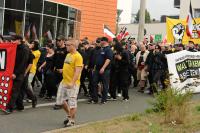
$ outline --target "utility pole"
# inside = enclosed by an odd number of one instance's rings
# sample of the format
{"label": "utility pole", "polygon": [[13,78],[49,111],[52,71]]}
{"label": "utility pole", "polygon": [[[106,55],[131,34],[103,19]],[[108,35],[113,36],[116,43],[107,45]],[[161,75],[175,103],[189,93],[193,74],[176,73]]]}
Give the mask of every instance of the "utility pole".
{"label": "utility pole", "polygon": [[138,43],[144,40],[144,32],[145,18],[146,3],[146,0],[140,0],[140,9],[139,16],[140,14],[139,18],[139,22],[138,37]]}

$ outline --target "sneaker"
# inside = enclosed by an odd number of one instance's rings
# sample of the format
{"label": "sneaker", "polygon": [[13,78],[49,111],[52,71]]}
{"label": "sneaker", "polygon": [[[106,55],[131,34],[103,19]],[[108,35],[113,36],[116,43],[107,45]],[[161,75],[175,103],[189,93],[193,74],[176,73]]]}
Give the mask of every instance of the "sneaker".
{"label": "sneaker", "polygon": [[26,99],[27,103],[32,103],[32,100],[28,99],[27,100]]}
{"label": "sneaker", "polygon": [[122,96],[121,93],[118,93],[117,96],[120,97]]}
{"label": "sneaker", "polygon": [[93,100],[89,100],[88,103],[89,104],[96,104],[99,103]]}
{"label": "sneaker", "polygon": [[62,105],[54,105],[53,109],[56,110],[62,109]]}
{"label": "sneaker", "polygon": [[128,99],[123,99],[123,101],[128,102],[130,100]]}
{"label": "sneaker", "polygon": [[99,104],[102,105],[103,105],[107,103],[108,102],[103,101]]}
{"label": "sneaker", "polygon": [[113,101],[117,101],[117,99],[116,98],[112,98],[111,96],[110,100]]}
{"label": "sneaker", "polygon": [[67,117],[66,120],[64,120],[63,124],[66,125],[69,123],[69,119]]}
{"label": "sneaker", "polygon": [[75,125],[75,122],[71,120],[70,120],[67,118],[64,122],[65,127],[70,127]]}
{"label": "sneaker", "polygon": [[13,111],[12,109],[7,109],[2,111],[6,112],[4,113],[7,115],[11,114]]}

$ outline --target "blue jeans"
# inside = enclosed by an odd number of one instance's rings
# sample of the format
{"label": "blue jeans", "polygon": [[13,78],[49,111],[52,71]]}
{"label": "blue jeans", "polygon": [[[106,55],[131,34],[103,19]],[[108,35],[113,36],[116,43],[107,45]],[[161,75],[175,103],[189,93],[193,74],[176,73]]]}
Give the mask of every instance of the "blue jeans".
{"label": "blue jeans", "polygon": [[110,74],[110,70],[105,70],[103,74],[101,74],[100,75],[99,70],[95,70],[93,74],[93,89],[92,89],[93,91],[92,96],[92,100],[95,100],[93,101],[98,102],[98,83],[101,82],[102,82],[103,85],[102,98],[101,102],[106,102],[107,100],[107,95],[109,88]]}

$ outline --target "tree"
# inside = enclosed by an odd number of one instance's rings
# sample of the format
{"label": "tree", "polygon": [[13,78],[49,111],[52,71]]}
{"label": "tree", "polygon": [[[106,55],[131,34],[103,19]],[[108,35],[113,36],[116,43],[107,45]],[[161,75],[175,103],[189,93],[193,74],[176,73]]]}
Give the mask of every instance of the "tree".
{"label": "tree", "polygon": [[[145,11],[145,23],[150,23],[151,21],[150,13],[146,10]],[[139,14],[140,10],[139,9],[136,15],[135,22],[138,23],[139,21]]]}

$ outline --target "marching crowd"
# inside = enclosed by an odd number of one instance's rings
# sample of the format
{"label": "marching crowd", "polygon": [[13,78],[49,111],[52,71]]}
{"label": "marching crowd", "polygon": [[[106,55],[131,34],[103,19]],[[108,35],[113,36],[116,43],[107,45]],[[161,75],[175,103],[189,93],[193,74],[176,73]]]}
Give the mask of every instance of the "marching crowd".
{"label": "marching crowd", "polygon": [[164,91],[167,87],[165,80],[168,79],[168,68],[166,54],[186,50],[193,52],[199,51],[200,49],[199,45],[195,44],[191,41],[187,45],[177,44],[172,45],[159,43],[153,43],[146,41],[139,44],[132,38],[119,40],[115,39],[111,42],[105,37],[98,38],[92,43],[90,43],[87,37],[79,41],[71,39],[67,39],[62,36],[58,36],[55,42],[48,40],[44,47],[40,47],[39,41],[32,41],[28,42],[20,36],[15,35],[10,38],[6,39],[0,36],[0,43],[5,42],[11,42],[17,44],[16,60],[15,61],[14,72],[12,76],[13,80],[12,96],[6,111],[8,114],[13,112],[13,110],[24,110],[23,100],[26,97],[32,101],[32,107],[35,108],[37,104],[37,97],[34,90],[35,86],[40,82],[42,85],[39,95],[40,98],[51,99],[56,98],[56,105],[54,106],[54,110],[63,108],[66,111],[67,117],[64,124],[69,126],[74,125],[74,122],[77,105],[77,97],[79,92],[84,90],[84,95],[88,97],[88,103],[95,104],[99,103],[104,105],[108,99],[117,100],[117,96],[122,95],[124,101],[129,101],[129,90],[130,86],[137,87],[139,92],[143,93],[147,89],[150,95],[158,92],[158,88]]}

